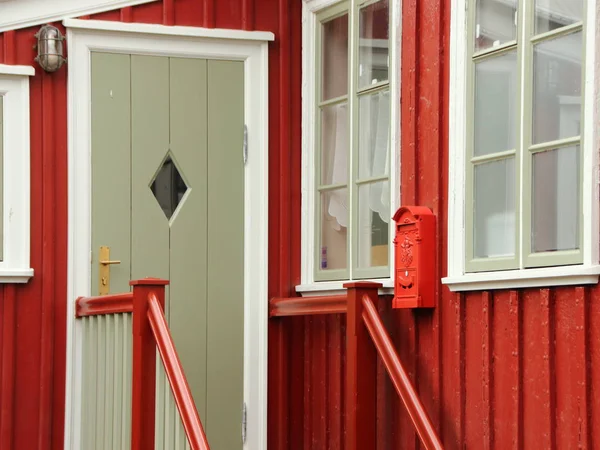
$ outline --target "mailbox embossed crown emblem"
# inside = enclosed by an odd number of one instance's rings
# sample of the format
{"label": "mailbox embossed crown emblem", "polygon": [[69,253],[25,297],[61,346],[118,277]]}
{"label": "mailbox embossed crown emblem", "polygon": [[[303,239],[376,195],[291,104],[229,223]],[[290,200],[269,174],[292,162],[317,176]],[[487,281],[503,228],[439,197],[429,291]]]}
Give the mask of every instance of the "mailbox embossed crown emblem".
{"label": "mailbox embossed crown emblem", "polygon": [[401,248],[401,261],[406,268],[413,262],[413,255],[412,248],[414,244],[409,237],[407,232],[404,237],[404,240],[400,246]]}

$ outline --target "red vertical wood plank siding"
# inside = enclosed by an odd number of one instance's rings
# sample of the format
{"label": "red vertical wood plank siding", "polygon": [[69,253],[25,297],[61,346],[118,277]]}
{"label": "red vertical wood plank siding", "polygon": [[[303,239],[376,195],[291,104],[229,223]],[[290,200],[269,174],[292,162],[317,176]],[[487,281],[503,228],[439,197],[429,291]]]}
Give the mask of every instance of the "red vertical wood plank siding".
{"label": "red vertical wood plank siding", "polygon": [[537,447],[551,449],[555,449],[555,403],[553,386],[555,382],[554,371],[554,316],[553,293],[549,288],[538,291],[526,290],[523,300],[523,403],[524,411],[537,411],[536,415],[528,414],[524,416],[524,429],[529,431],[524,436],[524,448],[532,448]]}
{"label": "red vertical wood plank siding", "polygon": [[[385,298],[378,306],[402,359],[448,449],[600,448],[600,290],[596,287],[571,287],[457,294],[438,284],[437,309],[430,311],[393,311]],[[63,443],[66,323],[66,295],[67,234],[66,67],[54,74],[45,74],[38,68],[31,82],[31,260],[36,276],[26,285],[0,285],[0,449],[61,449]],[[269,296],[289,296],[300,279],[301,169],[301,0],[165,0],[94,15],[90,19],[272,31],[277,39],[269,45]],[[430,206],[438,218],[437,274],[440,278],[447,273],[448,131],[449,35],[450,0],[402,0],[401,103],[401,203]],[[269,322],[269,356],[268,441],[270,450],[344,449],[345,425],[346,316],[276,319]],[[377,370],[377,450],[420,447],[408,416],[381,369]],[[0,33],[0,64],[33,64],[35,28]]]}
{"label": "red vertical wood plank siding", "polygon": [[[46,74],[37,66],[35,76],[30,78],[31,136],[31,262],[35,275],[27,285],[0,286],[0,446],[1,450],[24,449],[63,449],[65,382],[66,316],[67,224],[67,65],[55,74]],[[280,248],[278,239],[271,240],[276,246],[270,255],[270,295],[289,295],[299,278],[300,158],[301,4],[298,0],[282,1],[281,6],[270,0],[166,0],[93,15],[88,19],[273,31],[277,40],[270,44],[269,64],[270,150],[270,187],[273,199],[270,209],[270,235],[283,233]],[[277,414],[270,414],[269,419],[284,417],[269,428],[269,439],[274,449],[276,441],[286,450],[290,435],[296,437],[286,425],[287,411],[290,398],[294,403],[293,425],[303,427],[302,387],[291,392],[288,381],[291,377],[302,385],[304,377],[290,372],[289,367],[304,368],[303,352],[296,352],[294,358],[290,357],[288,329],[295,322],[295,332],[291,337],[303,339],[305,328],[299,320],[290,320],[278,325],[270,324],[270,366],[269,407]],[[0,63],[34,65],[34,35],[38,27],[0,33]],[[279,400],[272,401],[278,379],[282,380]],[[337,354],[332,361],[339,361],[342,357],[338,345],[328,350]],[[285,166],[279,167],[279,154],[285,153]],[[339,336],[343,331],[332,326],[332,333]],[[329,349],[330,342],[325,336],[321,342]],[[284,59],[280,48],[281,40],[285,44]],[[280,263],[287,266],[285,273],[279,271]],[[283,187],[285,195],[277,196],[278,189]],[[280,103],[281,91],[286,103]],[[325,435],[329,432],[328,425],[324,425]],[[282,364],[276,364],[278,353]]]}

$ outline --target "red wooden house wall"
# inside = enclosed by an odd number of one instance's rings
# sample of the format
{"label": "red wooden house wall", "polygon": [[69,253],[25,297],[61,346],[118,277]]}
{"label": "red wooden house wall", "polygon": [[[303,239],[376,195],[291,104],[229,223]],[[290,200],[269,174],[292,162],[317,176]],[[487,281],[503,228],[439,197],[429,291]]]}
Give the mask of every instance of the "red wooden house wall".
{"label": "red wooden house wall", "polygon": [[[596,286],[453,294],[439,284],[438,307],[432,311],[390,311],[388,298],[380,300],[380,307],[404,363],[408,366],[428,411],[440,431],[447,449],[524,448],[600,448],[600,416],[600,292]],[[31,81],[31,260],[36,275],[26,286],[0,285],[0,449],[61,449],[63,445],[65,375],[67,226],[66,68],[49,75],[39,69]],[[165,0],[90,17],[97,19],[272,31],[277,39],[270,44],[269,93],[270,148],[269,293],[273,296],[289,296],[300,279],[301,41],[301,0]],[[449,18],[451,0],[403,0],[402,85],[402,203],[430,206],[438,217],[438,277],[446,274],[447,217]],[[338,316],[271,320],[269,332],[269,448],[273,450],[302,449],[343,449],[344,317]],[[380,367],[378,418],[380,449],[417,448],[417,440],[402,406]],[[0,64],[33,64],[34,28],[0,34]]]}
{"label": "red wooden house wall", "polygon": [[[432,311],[390,310],[390,299],[380,299],[380,309],[397,348],[447,449],[600,449],[600,291],[597,286],[510,290],[456,294],[438,284],[438,307]],[[402,110],[401,192],[403,204],[429,206],[437,216],[437,272],[440,280],[447,272],[448,132],[450,0],[402,0]],[[345,318],[341,315],[272,320],[270,347],[270,447],[278,449],[331,450],[344,448],[344,360]],[[413,449],[421,447],[408,417],[383,369],[378,367],[378,449]]]}
{"label": "red wooden house wall", "polygon": [[[62,449],[64,434],[66,323],[67,235],[67,66],[54,74],[48,74],[36,66],[36,75],[30,79],[31,139],[31,262],[35,275],[27,285],[0,285],[0,450]],[[299,271],[299,187],[292,192],[292,187],[300,185],[300,160],[301,0],[166,0],[90,16],[91,19],[271,31],[276,34],[276,41],[269,44],[270,172],[270,189],[273,194],[270,209],[271,262],[270,289],[274,295],[285,285],[287,293],[293,282],[291,274]],[[34,65],[34,35],[39,27],[0,33],[0,64]]]}

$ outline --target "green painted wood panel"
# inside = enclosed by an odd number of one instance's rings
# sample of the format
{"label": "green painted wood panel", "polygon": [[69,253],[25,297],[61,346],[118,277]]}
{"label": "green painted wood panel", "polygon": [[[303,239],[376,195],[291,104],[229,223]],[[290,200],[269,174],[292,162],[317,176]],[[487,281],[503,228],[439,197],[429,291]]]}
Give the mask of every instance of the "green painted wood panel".
{"label": "green painted wood panel", "polygon": [[100,246],[109,246],[111,250],[111,259],[121,260],[121,265],[112,265],[110,269],[111,293],[115,293],[129,291],[129,282],[131,274],[131,261],[130,257],[131,237],[130,230],[131,204],[130,174],[131,170],[130,151],[131,134],[130,129],[130,104],[131,100],[130,81],[130,55],[124,55],[92,52],[91,58],[92,138],[91,170],[92,174],[92,266],[92,295],[98,295],[98,258]]}
{"label": "green painted wood panel", "polygon": [[132,266],[131,275],[133,279],[148,277],[169,278],[169,223],[152,192],[150,186],[169,150],[169,58],[135,55],[131,55],[131,154],[132,168],[131,172],[132,200],[131,216],[132,248]]}
{"label": "green painted wood panel", "polygon": [[94,316],[81,319],[82,323],[83,366],[82,377],[82,433],[81,448],[95,450],[129,449],[131,436],[131,411],[132,333],[131,314],[117,314],[105,316]]}
{"label": "green painted wood panel", "polygon": [[[120,268],[119,277],[112,285],[111,292],[128,291],[127,280],[149,276],[169,278],[172,284],[167,291],[166,315],[196,403],[206,428],[212,449],[241,449],[240,425],[243,396],[243,284],[244,174],[242,156],[244,63],[141,56],[93,54],[92,192],[94,250],[101,245],[111,245],[111,259],[122,259],[123,264],[111,268],[113,280]],[[112,411],[130,404],[131,368],[131,348],[121,346],[124,338],[116,316],[84,319],[84,409],[83,448],[128,448],[131,418]],[[156,449],[182,449],[189,448],[160,359],[157,359]],[[167,155],[173,159],[189,189],[169,221],[149,187]],[[92,267],[95,293],[98,285],[96,260]],[[117,404],[115,399],[124,397],[126,403]]]}
{"label": "green painted wood panel", "polygon": [[171,220],[170,249],[171,300],[169,311],[170,324],[175,344],[202,420],[206,420],[206,336],[207,314],[207,128],[207,60],[170,58],[170,146],[172,155],[188,188],[179,208]]}
{"label": "green painted wood panel", "polygon": [[[3,101],[3,97],[4,96],[0,95],[0,199],[3,199],[3,170],[4,166],[3,162],[4,160],[3,147],[4,143],[3,124],[3,108],[4,110]],[[4,237],[3,228],[3,201],[0,201],[0,261],[4,260],[3,259],[3,235]]]}
{"label": "green painted wood panel", "polygon": [[208,145],[209,149],[208,166],[208,282],[207,377],[207,435],[211,448],[218,450],[230,450],[242,448],[240,428],[243,397],[243,367],[244,251],[244,172],[242,152],[244,117],[244,62],[212,61],[208,61]]}
{"label": "green painted wood panel", "polygon": [[[131,222],[132,232],[132,278],[154,277],[170,279],[169,266],[169,222],[149,187],[169,152],[169,58],[135,55],[131,55],[131,82],[132,90],[131,113],[132,132],[131,149],[132,169],[131,174],[132,196]],[[169,431],[175,427],[175,417],[168,402],[166,392],[167,386],[161,364],[157,357],[157,381],[156,448],[171,448],[164,440],[168,438]],[[167,288],[166,313],[168,319],[169,299],[169,288]]]}

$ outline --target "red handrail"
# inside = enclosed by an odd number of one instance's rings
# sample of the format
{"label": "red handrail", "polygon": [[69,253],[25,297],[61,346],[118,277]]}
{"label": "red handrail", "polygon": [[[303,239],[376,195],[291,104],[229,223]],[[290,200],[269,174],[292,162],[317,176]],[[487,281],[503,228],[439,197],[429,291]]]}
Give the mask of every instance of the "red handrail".
{"label": "red handrail", "polygon": [[152,293],[149,297],[149,302],[147,316],[156,341],[157,346],[175,399],[190,446],[194,450],[209,450],[208,442],[192,397],[190,389],[179,359],[161,307],[156,295]]}
{"label": "red handrail", "polygon": [[344,293],[344,295],[328,296],[301,297],[281,298],[272,298],[269,303],[269,317],[299,316],[304,315],[333,314],[346,313],[347,297]]}
{"label": "red handrail", "polygon": [[132,450],[154,450],[156,352],[157,346],[184,426],[187,438],[192,450],[209,450],[209,446],[184,373],[164,316],[165,287],[169,281],[157,279],[144,279],[130,282],[133,287],[133,369],[132,392]]}
{"label": "red handrail", "polygon": [[133,339],[132,364],[133,368],[132,385],[132,405],[131,450],[154,450],[155,432],[156,350],[158,348],[182,421],[187,438],[192,450],[210,450],[187,380],[184,373],[167,324],[163,314],[166,280],[148,278],[130,282],[134,292],[93,297],[79,297],[76,301],[76,318],[91,316],[132,312],[133,330]]}
{"label": "red handrail", "polygon": [[362,318],[396,390],[403,402],[422,442],[427,450],[444,450],[427,413],[420,401],[417,393],[395,350],[391,340],[373,302],[368,295],[363,295],[362,300],[363,307]]}
{"label": "red handrail", "polygon": [[75,309],[77,318],[99,315],[123,313],[128,313],[133,311],[133,292],[93,297],[80,297],[76,299],[76,307]]}

